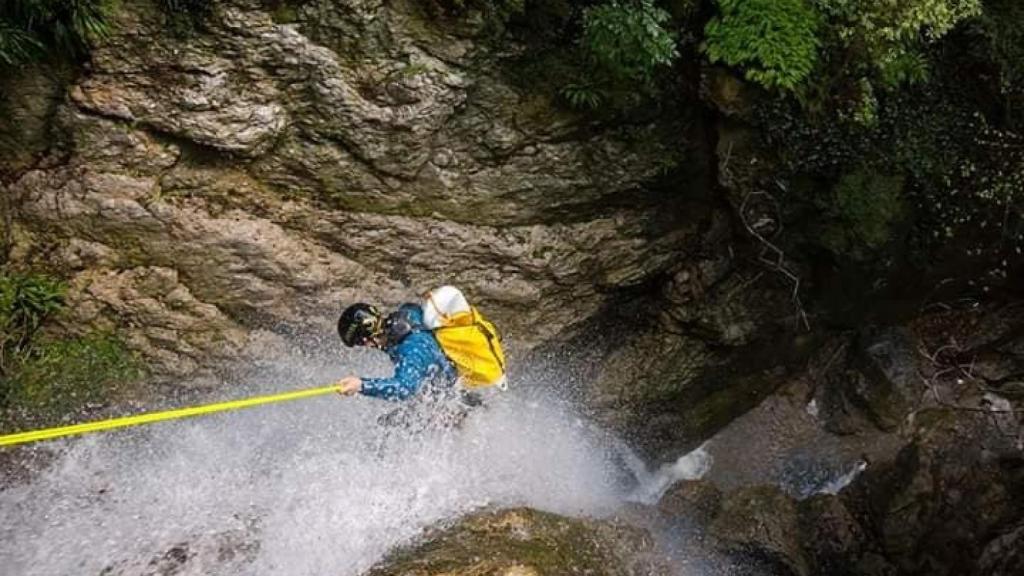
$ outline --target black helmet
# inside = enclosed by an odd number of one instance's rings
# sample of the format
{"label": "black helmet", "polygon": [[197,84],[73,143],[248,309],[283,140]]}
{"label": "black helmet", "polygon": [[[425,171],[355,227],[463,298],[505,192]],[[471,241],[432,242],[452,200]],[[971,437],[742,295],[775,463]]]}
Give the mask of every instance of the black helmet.
{"label": "black helmet", "polygon": [[350,347],[364,345],[372,338],[381,333],[383,327],[381,314],[374,306],[363,303],[356,303],[345,309],[338,321],[338,329],[339,335],[346,346]]}

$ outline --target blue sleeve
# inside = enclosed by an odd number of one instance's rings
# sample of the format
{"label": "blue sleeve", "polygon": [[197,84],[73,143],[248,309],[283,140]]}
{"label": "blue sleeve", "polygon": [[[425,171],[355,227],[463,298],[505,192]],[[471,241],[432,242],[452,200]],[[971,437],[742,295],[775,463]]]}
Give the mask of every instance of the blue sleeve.
{"label": "blue sleeve", "polygon": [[433,362],[430,353],[421,346],[408,346],[403,348],[402,353],[395,366],[395,375],[389,378],[362,378],[361,394],[378,398],[403,400],[415,394],[424,380],[428,379]]}

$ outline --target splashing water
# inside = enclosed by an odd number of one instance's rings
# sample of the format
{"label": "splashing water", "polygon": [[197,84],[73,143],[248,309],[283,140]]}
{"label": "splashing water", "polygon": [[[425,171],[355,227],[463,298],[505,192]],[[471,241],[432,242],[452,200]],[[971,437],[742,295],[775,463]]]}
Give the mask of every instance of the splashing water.
{"label": "splashing water", "polygon": [[634,460],[635,465],[629,467],[638,480],[638,484],[630,496],[631,500],[646,504],[655,504],[673,484],[681,480],[695,480],[703,478],[710,471],[713,464],[713,458],[707,448],[707,442],[696,449],[680,457],[674,462],[663,465],[651,474],[639,459]]}
{"label": "splashing water", "polygon": [[[459,429],[435,428],[416,434],[378,425],[377,419],[396,405],[364,398],[341,399],[331,396],[276,406],[63,441],[42,448],[60,450],[55,461],[26,484],[0,488],[0,563],[5,574],[38,575],[160,573],[160,562],[188,559],[188,574],[358,574],[395,546],[415,538],[426,527],[484,505],[526,505],[562,514],[600,516],[613,512],[628,494],[608,436],[576,417],[568,407],[522,385],[472,413]],[[317,384],[338,378],[338,367],[323,359],[295,358],[261,366],[261,383],[229,391],[232,398]],[[367,368],[365,355],[347,365],[362,364],[362,373],[382,368],[378,362]]]}

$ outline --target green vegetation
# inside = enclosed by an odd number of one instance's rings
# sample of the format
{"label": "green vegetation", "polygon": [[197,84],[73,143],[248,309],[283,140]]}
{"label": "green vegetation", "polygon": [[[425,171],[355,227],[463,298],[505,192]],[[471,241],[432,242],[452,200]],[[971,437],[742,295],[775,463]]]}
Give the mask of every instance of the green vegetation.
{"label": "green vegetation", "polygon": [[4,0],[0,5],[0,65],[14,66],[36,59],[50,52],[77,58],[87,53],[93,44],[107,36],[109,32],[108,16],[113,7],[113,0]]}
{"label": "green vegetation", "polygon": [[884,175],[872,170],[863,169],[844,175],[828,195],[819,196],[814,199],[826,218],[820,239],[823,245],[836,254],[858,260],[867,259],[889,242],[891,229],[903,212],[902,204],[904,177]]}
{"label": "green vegetation", "polygon": [[604,4],[584,9],[581,43],[591,63],[615,81],[650,84],[657,68],[671,64],[678,55],[675,34],[665,28],[669,18],[668,12],[653,5],[652,0],[643,0],[633,3],[612,0]]}
{"label": "green vegetation", "polygon": [[817,9],[829,20],[832,49],[847,52],[851,62],[864,74],[872,74],[890,88],[909,82],[920,82],[927,78],[927,62],[923,49],[929,44],[942,38],[960,23],[981,13],[981,0],[907,0],[896,2],[885,0],[814,0]]}
{"label": "green vegetation", "polygon": [[721,62],[741,68],[747,78],[769,88],[794,90],[806,80],[813,70],[817,59],[819,16],[804,0],[716,0],[720,13],[705,26],[705,51],[711,62]]}
{"label": "green vegetation", "polygon": [[585,7],[582,11],[580,36],[577,43],[575,55],[580,64],[580,72],[570,75],[560,90],[561,96],[574,108],[595,110],[603,107],[620,108],[636,105],[644,95],[650,95],[655,89],[655,76],[658,70],[667,70],[678,56],[676,34],[669,29],[670,14],[649,0],[611,0],[602,4]]}
{"label": "green vegetation", "polygon": [[45,321],[61,309],[64,303],[64,295],[66,288],[60,281],[44,276],[13,274],[0,274],[0,377],[9,373],[13,364],[22,357],[30,353],[35,336]]}
{"label": "green vegetation", "polygon": [[[50,55],[74,59],[84,58],[94,45],[110,34],[110,18],[119,6],[118,0],[3,0],[0,4],[0,66],[17,66]],[[212,0],[157,0],[167,17],[169,26],[178,31],[189,30],[199,25],[211,14]]]}
{"label": "green vegetation", "polygon": [[986,0],[981,20],[989,43],[988,48],[999,70],[1000,90],[1005,100],[1010,122],[1019,129],[1024,127],[1024,74],[1024,3],[1017,0]]}
{"label": "green vegetation", "polygon": [[820,34],[825,57],[813,86],[819,97],[818,108],[838,110],[841,117],[869,125],[877,119],[879,106],[885,93],[893,93],[910,86],[927,83],[932,73],[931,56],[935,46],[956,28],[971,21],[981,14],[981,0],[909,0],[898,2],[883,0],[813,0],[815,8],[826,23]]}
{"label": "green vegetation", "polygon": [[0,406],[12,419],[34,421],[51,421],[89,405],[105,403],[121,387],[138,379],[143,373],[141,362],[113,334],[93,332],[81,337],[61,339],[41,336],[40,331],[47,321],[60,313],[64,306],[66,287],[62,282],[44,275],[0,273]]}
{"label": "green vegetation", "polygon": [[179,34],[185,34],[201,27],[212,11],[212,0],[158,0],[161,7],[166,16],[169,27]]}
{"label": "green vegetation", "polygon": [[291,24],[299,21],[300,15],[297,7],[288,0],[274,0],[267,5],[270,11],[273,21],[278,24]]}
{"label": "green vegetation", "polygon": [[106,404],[126,385],[135,381],[144,374],[139,360],[129,352],[118,338],[109,333],[91,333],[83,337],[61,340],[44,341],[37,344],[32,353],[25,357],[16,371],[0,390],[3,394],[0,403],[38,419],[48,419],[62,416],[88,406]]}

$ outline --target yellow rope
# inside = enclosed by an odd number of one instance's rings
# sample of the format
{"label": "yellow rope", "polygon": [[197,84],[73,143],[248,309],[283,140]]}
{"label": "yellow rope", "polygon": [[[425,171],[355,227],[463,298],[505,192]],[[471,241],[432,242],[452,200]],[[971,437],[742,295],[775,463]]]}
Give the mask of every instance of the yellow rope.
{"label": "yellow rope", "polygon": [[0,446],[7,446],[107,430],[219,412],[242,409],[267,404],[295,400],[337,392],[341,389],[338,385],[322,387],[252,398],[215,403],[201,406],[150,413],[67,426],[17,433],[0,437]]}

